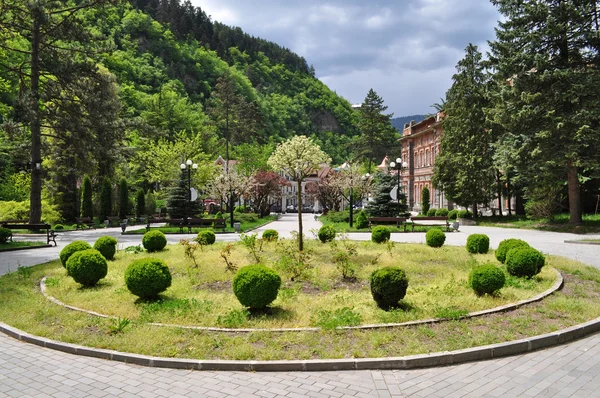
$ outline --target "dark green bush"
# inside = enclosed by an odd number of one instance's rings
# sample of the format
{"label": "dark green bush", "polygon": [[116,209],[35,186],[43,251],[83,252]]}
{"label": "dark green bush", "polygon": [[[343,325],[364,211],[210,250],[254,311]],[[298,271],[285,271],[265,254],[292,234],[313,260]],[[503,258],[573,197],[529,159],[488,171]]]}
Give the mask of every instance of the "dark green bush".
{"label": "dark green bush", "polygon": [[167,289],[171,284],[172,277],[168,267],[161,259],[148,258],[133,261],[125,271],[125,284],[131,293],[139,297],[146,299],[156,298],[159,294]]}
{"label": "dark green bush", "polygon": [[529,247],[529,244],[523,240],[511,238],[501,241],[498,247],[495,252],[495,256],[500,263],[505,263],[506,259],[506,255],[508,251],[514,248],[521,247],[526,246],[524,247]]}
{"label": "dark green bush", "polygon": [[399,301],[404,298],[408,285],[408,280],[404,271],[398,267],[384,267],[373,272],[370,277],[370,286],[372,295],[378,306],[385,310],[398,307]]}
{"label": "dark green bush", "polygon": [[263,232],[262,237],[263,240],[271,242],[272,241],[277,241],[279,236],[278,232],[276,230],[272,229],[268,229]]}
{"label": "dark green bush", "polygon": [[390,230],[388,227],[382,226],[377,226],[373,228],[372,233],[371,240],[376,243],[384,243],[388,241],[389,241],[391,234]]}
{"label": "dark green bush", "polygon": [[81,240],[75,240],[69,244],[64,247],[61,251],[59,255],[63,267],[67,267],[66,266],[67,261],[72,254],[78,251],[86,250],[88,249],[92,249],[92,246],[86,242]]}
{"label": "dark green bush", "polygon": [[489,248],[489,237],[484,234],[472,234],[468,236],[466,244],[466,248],[469,253],[479,254],[483,254],[488,252]]}
{"label": "dark green bush", "polygon": [[329,242],[334,240],[336,235],[336,232],[334,227],[330,225],[324,225],[319,229],[318,233],[318,237],[320,241],[324,243]]}
{"label": "dark green bush", "polygon": [[445,208],[440,208],[435,212],[435,216],[441,217],[448,216],[449,210]]}
{"label": "dark green bush", "polygon": [[277,273],[261,264],[256,264],[244,267],[239,270],[235,276],[232,283],[233,291],[235,295],[241,304],[247,307],[255,309],[261,309],[266,307],[277,298],[278,291],[281,284],[281,278]]}
{"label": "dark green bush", "polygon": [[78,283],[85,286],[94,286],[98,281],[106,276],[108,271],[108,267],[106,259],[98,250],[92,249],[88,249],[75,252],[69,258],[66,263],[66,268],[69,276],[70,276]]}
{"label": "dark green bush", "polygon": [[142,243],[145,249],[149,252],[154,252],[162,250],[166,246],[167,242],[165,235],[160,231],[156,230],[152,230],[145,233],[142,240]]}
{"label": "dark green bush", "polygon": [[207,245],[211,245],[215,243],[216,240],[216,236],[213,230],[201,230],[197,235],[196,239],[195,239],[198,243],[202,243]]}
{"label": "dark green bush", "polygon": [[364,229],[368,227],[368,219],[365,212],[363,211],[362,211],[356,216],[355,227],[358,229]]}
{"label": "dark green bush", "polygon": [[450,210],[447,215],[449,220],[457,220],[458,210],[454,209],[455,210]]}
{"label": "dark green bush", "polygon": [[427,212],[427,216],[432,217],[436,215],[437,209],[433,208],[430,208]]}
{"label": "dark green bush", "polygon": [[442,230],[438,229],[430,229],[426,234],[426,244],[431,247],[437,248],[443,246],[444,243],[446,238],[445,234]]}
{"label": "dark green bush", "polygon": [[117,239],[111,236],[103,236],[98,239],[95,243],[93,248],[97,250],[108,260],[113,260],[116,252]]}
{"label": "dark green bush", "polygon": [[540,272],[545,263],[545,258],[542,253],[535,249],[527,246],[521,246],[509,250],[506,255],[506,260],[507,270],[510,275],[521,277],[531,278]]}
{"label": "dark green bush", "polygon": [[64,230],[64,225],[60,224],[55,224],[57,225],[54,225],[52,229],[56,231],[57,230]]}
{"label": "dark green bush", "polygon": [[12,236],[12,232],[10,229],[6,228],[0,228],[0,243],[7,243],[8,239]]}
{"label": "dark green bush", "polygon": [[474,267],[470,273],[468,281],[471,287],[477,295],[491,294],[499,290],[504,286],[506,279],[504,272],[493,264],[482,264]]}
{"label": "dark green bush", "polygon": [[457,218],[465,218],[469,219],[472,218],[472,214],[470,211],[466,210],[459,210],[457,214]]}

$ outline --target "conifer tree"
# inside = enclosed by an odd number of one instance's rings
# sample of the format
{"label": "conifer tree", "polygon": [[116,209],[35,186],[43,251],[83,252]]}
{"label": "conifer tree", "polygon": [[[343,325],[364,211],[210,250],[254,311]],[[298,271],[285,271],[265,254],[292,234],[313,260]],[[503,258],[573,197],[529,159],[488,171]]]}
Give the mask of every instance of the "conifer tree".
{"label": "conifer tree", "polygon": [[187,176],[186,172],[184,171],[180,174],[180,178],[177,185],[169,188],[167,202],[167,210],[170,218],[183,218],[196,216],[200,210],[199,201],[189,201],[189,194]]}
{"label": "conifer tree", "polygon": [[400,199],[400,204],[398,204],[398,200],[393,200],[390,195],[390,192],[395,188],[397,188],[397,178],[393,174],[379,172],[374,176],[373,195],[372,199],[368,204],[365,209],[370,216],[375,217],[402,217],[406,215],[408,211],[405,198],[406,198],[405,194],[401,192],[397,192]]}
{"label": "conifer tree", "polygon": [[421,193],[421,200],[422,214],[427,215],[428,212],[430,208],[430,192],[428,186],[424,186]]}
{"label": "conifer tree", "polygon": [[146,213],[146,207],[145,194],[143,189],[141,189],[137,191],[136,198],[136,217],[141,217],[145,215]]}
{"label": "conifer tree", "polygon": [[100,211],[99,218],[101,223],[105,221],[108,216],[112,216],[112,209],[113,205],[112,196],[112,184],[109,178],[105,177],[102,181],[101,189],[100,194]]}
{"label": "conifer tree", "polygon": [[128,188],[128,184],[125,178],[120,179],[119,188],[119,217],[121,220],[125,219],[128,213],[129,201]]}
{"label": "conifer tree", "polygon": [[81,217],[88,217],[93,221],[93,210],[92,187],[91,178],[87,175],[85,175],[83,180],[81,196]]}

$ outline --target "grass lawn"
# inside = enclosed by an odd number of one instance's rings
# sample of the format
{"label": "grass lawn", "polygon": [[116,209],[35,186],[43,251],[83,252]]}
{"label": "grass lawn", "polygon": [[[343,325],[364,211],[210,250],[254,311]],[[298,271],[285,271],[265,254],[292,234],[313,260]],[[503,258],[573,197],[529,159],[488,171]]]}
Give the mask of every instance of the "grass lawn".
{"label": "grass lawn", "polygon": [[509,216],[498,217],[500,216],[480,217],[477,218],[477,224],[481,226],[502,227],[511,228],[532,229],[557,232],[562,232],[582,234],[593,233],[600,233],[600,214],[596,215],[583,215],[583,224],[580,226],[572,226],[568,224],[569,218],[569,214],[560,214],[551,219],[547,219],[531,220],[524,216]]}
{"label": "grass lawn", "polygon": [[9,250],[16,248],[29,247],[46,247],[47,245],[46,243],[42,242],[16,241],[18,242],[12,242],[0,243],[0,251],[4,251]]}
{"label": "grass lawn", "polygon": [[[364,228],[360,229],[356,228],[356,222],[357,216],[353,215],[353,227],[349,227],[349,212],[345,210],[345,221],[339,221],[339,218],[342,213],[338,212],[329,212],[334,216],[332,217],[327,215],[319,216],[319,220],[325,225],[332,225],[337,232],[347,233],[352,232],[360,232],[371,233],[370,228]],[[414,232],[426,232],[430,229],[442,229],[445,233],[447,228],[438,226],[415,226]],[[404,227],[398,228],[394,225],[384,225],[389,228],[391,232],[405,232]],[[412,226],[409,222],[406,227],[406,232],[413,232]],[[451,227],[449,231],[454,231]]]}
{"label": "grass lawn", "polygon": [[[275,220],[277,216],[271,215],[261,218],[242,220],[240,227],[240,232],[247,232],[267,224]],[[152,227],[152,230],[159,230],[166,234],[180,234],[180,227],[166,227]],[[143,234],[147,232],[145,226],[141,228],[129,230],[126,230],[125,234]],[[229,226],[229,221],[227,218],[226,226],[224,232],[236,232],[235,229]],[[208,229],[206,228],[193,228],[191,232],[196,234],[202,230]],[[216,233],[223,231],[223,229],[215,229]],[[187,227],[184,227],[184,233],[187,233]]]}
{"label": "grass lawn", "polygon": [[[207,359],[297,359],[395,356],[465,348],[526,337],[553,331],[600,316],[600,271],[571,260],[549,256],[542,273],[532,280],[510,279],[497,296],[478,297],[468,288],[466,277],[475,263],[496,262],[492,254],[469,255],[464,248],[446,247],[436,249],[414,244],[377,245],[370,242],[345,242],[356,246],[358,254],[350,259],[356,266],[355,280],[344,280],[339,269],[332,262],[333,252],[330,246],[313,240],[307,241],[307,251],[313,253],[308,261],[314,267],[291,282],[288,262],[280,260],[291,252],[292,240],[266,244],[255,254],[280,273],[284,283],[269,312],[249,314],[235,299],[230,287],[231,273],[227,272],[221,254],[227,243],[216,244],[197,253],[199,268],[193,268],[178,245],[167,246],[167,251],[151,254],[167,261],[173,275],[173,283],[158,302],[141,302],[125,288],[122,275],[124,268],[134,259],[150,255],[145,253],[131,254],[119,251],[115,261],[109,262],[109,275],[95,288],[81,288],[69,278],[58,261],[0,277],[0,320],[31,333],[73,343],[151,355]],[[550,287],[555,279],[549,267],[560,270],[565,278],[565,288],[538,303],[530,304],[513,311],[478,318],[446,321],[439,324],[369,330],[332,330],[335,326],[374,323],[387,323],[434,317],[455,318],[469,311],[493,307],[534,295]],[[409,277],[409,289],[400,309],[386,312],[378,308],[370,296],[367,280],[371,270],[388,265],[400,265]],[[153,326],[148,322],[157,322],[241,328],[251,327],[322,326],[322,331],[228,333]],[[48,293],[69,304],[131,320],[129,324],[65,309],[46,300],[35,286],[46,274]],[[255,262],[255,258],[241,242],[230,246],[229,260],[239,267]]]}

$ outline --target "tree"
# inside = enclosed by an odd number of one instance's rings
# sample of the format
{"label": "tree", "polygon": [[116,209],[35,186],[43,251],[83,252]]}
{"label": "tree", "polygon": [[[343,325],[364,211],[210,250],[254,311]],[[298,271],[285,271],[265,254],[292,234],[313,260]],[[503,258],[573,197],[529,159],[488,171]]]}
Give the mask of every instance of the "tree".
{"label": "tree", "polygon": [[213,196],[220,198],[226,205],[229,211],[230,217],[230,226],[233,227],[234,221],[234,209],[236,201],[249,192],[254,184],[254,178],[238,173],[236,169],[231,168],[227,172],[225,170],[212,181],[209,186],[209,190]]}
{"label": "tree", "polygon": [[392,200],[390,193],[393,189],[398,188],[397,181],[397,177],[390,173],[379,172],[374,176],[373,193],[372,200],[368,203],[365,209],[370,216],[375,217],[402,217],[406,215],[408,211],[408,208],[406,204],[406,196],[403,192],[398,192],[400,200]]}
{"label": "tree", "polygon": [[339,173],[335,173],[332,169],[330,172],[322,176],[321,177],[318,183],[311,181],[306,184],[306,192],[317,199],[325,210],[330,210],[339,211],[341,207],[342,196],[342,192],[340,192],[340,188],[341,184],[337,181],[341,177]]}
{"label": "tree", "polygon": [[112,216],[113,201],[112,200],[112,185],[110,179],[105,176],[102,181],[100,195],[100,212],[99,216],[100,222],[104,222],[108,216]]}
{"label": "tree", "polygon": [[274,152],[269,158],[268,163],[274,170],[282,171],[294,181],[296,181],[298,189],[297,188],[298,201],[299,251],[303,250],[302,210],[302,183],[304,179],[315,172],[324,164],[328,164],[331,160],[325,153],[306,136],[300,135],[291,138],[277,146]]}
{"label": "tree", "polygon": [[384,100],[372,89],[370,89],[364,101],[359,109],[359,115],[358,128],[361,134],[354,138],[352,145],[357,156],[366,160],[368,164],[368,172],[371,172],[372,164],[375,160],[383,158],[386,153],[393,152],[399,147],[399,136],[397,131],[391,124],[391,118],[394,114],[384,114],[388,107],[383,104]]}
{"label": "tree", "polygon": [[487,125],[484,110],[489,104],[487,93],[487,82],[481,60],[482,56],[475,45],[469,44],[466,48],[464,58],[457,63],[457,73],[453,75],[453,83],[446,95],[443,125],[444,133],[441,138],[440,151],[434,165],[433,185],[443,190],[448,197],[460,205],[467,206],[472,205],[474,216],[477,212],[477,204],[490,202],[490,188],[494,185],[495,173],[492,148],[493,139],[492,132]]}
{"label": "tree", "polygon": [[118,214],[120,219],[122,220],[126,218],[128,213],[129,201],[128,184],[126,179],[122,178],[119,183],[119,190],[118,194],[119,198],[119,209]]}
{"label": "tree", "polygon": [[93,221],[93,212],[92,183],[90,177],[87,175],[85,175],[83,181],[81,195],[81,217],[88,217]]}
{"label": "tree", "polygon": [[337,189],[340,194],[349,204],[350,213],[349,224],[351,228],[353,224],[353,208],[354,204],[358,199],[362,199],[369,191],[371,183],[371,177],[360,174],[360,169],[358,164],[346,163],[346,166],[341,169],[339,173],[339,177],[335,179],[335,183],[338,185]]}
{"label": "tree", "polygon": [[430,208],[430,192],[428,186],[424,186],[422,190],[421,197],[421,203],[422,211],[421,209],[422,214],[427,215]]}
{"label": "tree", "polygon": [[143,189],[139,189],[137,192],[136,197],[136,217],[140,218],[141,217],[148,214],[147,212],[146,214],[146,207],[145,194]]}
{"label": "tree", "polygon": [[254,183],[249,192],[249,195],[252,201],[254,211],[259,214],[259,217],[263,217],[269,215],[271,208],[282,197],[282,187],[290,185],[289,182],[278,174],[272,171],[259,171],[253,175]]}
{"label": "tree", "polygon": [[530,1],[525,4],[519,0],[491,0],[503,16],[496,31],[496,40],[490,43],[491,54],[490,61],[500,80],[507,82],[502,88],[501,101],[496,102],[497,118],[509,135],[517,136],[520,146],[513,149],[523,155],[521,174],[527,175],[527,194],[545,186],[553,190],[557,185],[566,183],[568,189],[570,224],[577,225],[582,223],[581,190],[580,178],[584,177],[597,168],[600,149],[600,116],[597,111],[600,106],[600,74],[599,5],[597,0],[540,0]]}
{"label": "tree", "polygon": [[173,186],[168,189],[167,208],[170,218],[187,218],[188,216],[193,217],[199,213],[200,207],[198,200],[192,201],[190,203],[189,196],[187,170],[181,170],[180,177],[176,186]]}

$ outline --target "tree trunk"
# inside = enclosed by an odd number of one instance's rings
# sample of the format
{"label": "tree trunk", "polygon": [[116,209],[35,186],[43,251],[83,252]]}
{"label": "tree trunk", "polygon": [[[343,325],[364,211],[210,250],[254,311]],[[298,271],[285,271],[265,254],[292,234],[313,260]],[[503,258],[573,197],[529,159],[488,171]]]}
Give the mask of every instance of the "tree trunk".
{"label": "tree trunk", "polygon": [[[31,180],[30,203],[30,223],[40,223],[42,214],[41,196],[42,186],[41,153],[41,136],[40,103],[39,83],[40,77],[40,62],[39,55],[41,36],[41,23],[42,17],[40,8],[34,10],[32,34],[32,52],[31,75],[31,101],[32,119],[30,123],[32,145],[31,143]],[[40,167],[36,167],[39,163]]]}
{"label": "tree trunk", "polygon": [[569,202],[569,208],[570,216],[569,225],[582,225],[582,213],[581,204],[580,189],[578,177],[578,171],[576,166],[573,166],[570,160],[567,165],[568,194]]}
{"label": "tree trunk", "polygon": [[234,226],[234,196],[233,191],[231,194],[230,192],[229,203],[230,221],[230,227],[233,228]]}
{"label": "tree trunk", "polygon": [[510,183],[510,179],[507,177],[506,187],[507,195],[508,202],[507,203],[508,216],[512,216],[512,212],[511,199],[512,198],[511,194]]}
{"label": "tree trunk", "polygon": [[298,200],[298,212],[299,232],[298,238],[299,252],[303,251],[303,234],[302,213],[302,199],[301,180],[297,180],[298,188],[298,194],[297,192]]}
{"label": "tree trunk", "polygon": [[498,203],[499,217],[503,217],[502,206],[502,183],[501,179],[500,172],[501,171],[497,170],[497,185]]}

